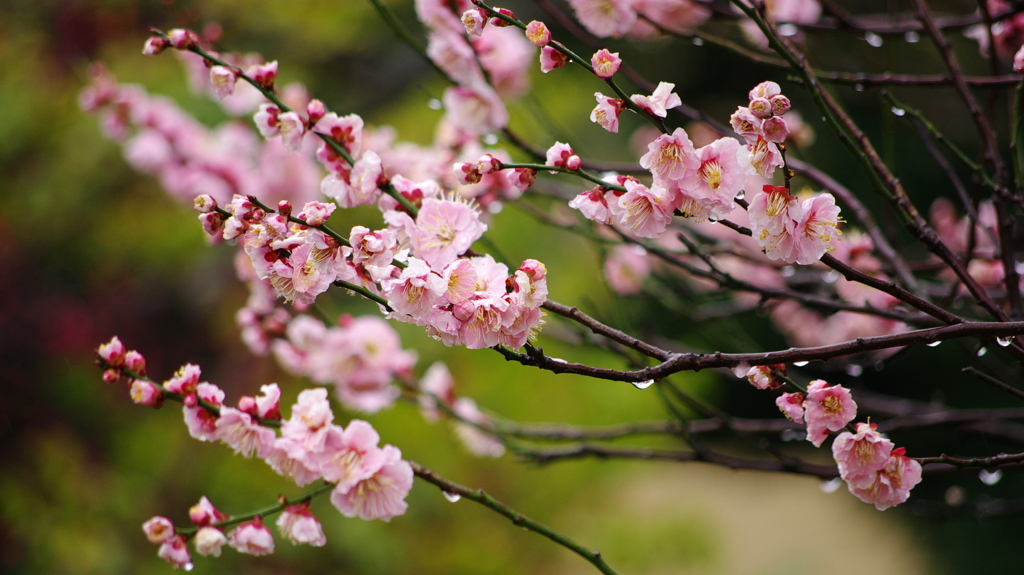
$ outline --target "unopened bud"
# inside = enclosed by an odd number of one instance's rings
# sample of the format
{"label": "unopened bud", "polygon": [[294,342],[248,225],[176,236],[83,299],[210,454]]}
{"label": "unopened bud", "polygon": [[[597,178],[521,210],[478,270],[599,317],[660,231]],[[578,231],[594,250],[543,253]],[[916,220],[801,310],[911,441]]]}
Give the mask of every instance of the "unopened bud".
{"label": "unopened bud", "polygon": [[[490,19],[490,24],[496,27],[507,27],[513,25],[513,24],[501,18],[496,17]],[[517,19],[513,12],[510,10],[502,8],[494,8],[494,11],[513,20],[517,20]]]}
{"label": "unopened bud", "polygon": [[151,36],[145,43],[142,52],[145,55],[156,55],[164,51],[168,47],[170,46],[170,42],[165,38],[161,36]]}

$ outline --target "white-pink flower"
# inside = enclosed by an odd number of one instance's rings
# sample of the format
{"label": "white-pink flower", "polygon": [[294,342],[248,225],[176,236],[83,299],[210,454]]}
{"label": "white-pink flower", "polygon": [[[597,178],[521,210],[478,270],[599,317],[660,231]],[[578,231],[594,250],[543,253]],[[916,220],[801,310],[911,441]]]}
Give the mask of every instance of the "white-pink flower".
{"label": "white-pink flower", "polygon": [[326,388],[305,389],[298,395],[298,403],[293,404],[291,418],[283,422],[281,428],[282,436],[296,442],[298,448],[307,452],[319,453],[324,447],[329,429],[334,416],[327,398],[328,392]]}
{"label": "white-pink flower", "polygon": [[220,557],[223,545],[227,543],[227,538],[221,530],[215,527],[207,525],[200,528],[195,536],[194,543],[195,548],[199,555]]}
{"label": "white-pink flower", "polygon": [[[581,193],[569,202],[569,207],[580,211],[586,218],[599,223],[607,224],[611,222],[611,213],[607,198],[607,190],[600,186],[586,192]],[[612,201],[617,201],[616,197],[612,195]]]}
{"label": "white-pink flower", "polygon": [[624,35],[630,30],[637,19],[637,15],[628,0],[568,0],[574,10],[577,18],[586,29],[598,37],[618,37]]}
{"label": "white-pink flower", "polygon": [[550,32],[544,23],[539,21],[533,20],[527,26],[525,32],[527,39],[534,45],[542,48],[546,46],[550,43],[552,37]]}
{"label": "white-pink flower", "polygon": [[216,94],[221,100],[233,94],[238,77],[234,70],[226,67],[217,65],[210,68],[210,79]]}
{"label": "white-pink flower", "polygon": [[480,221],[478,212],[468,203],[453,197],[444,199],[436,198],[425,199],[417,217],[410,241],[416,255],[428,263],[435,270],[443,268],[468,249],[487,229],[487,225]]}
{"label": "white-pink flower", "polygon": [[350,173],[343,170],[340,174],[330,173],[321,181],[321,190],[324,195],[336,200],[341,207],[350,208],[373,203],[381,194],[378,184],[383,172],[381,159],[374,151],[366,151],[356,163]]}
{"label": "white-pink flower", "polygon": [[612,53],[605,49],[599,49],[592,57],[591,62],[594,72],[599,78],[606,79],[611,78],[618,70],[621,65],[621,60],[618,53]]}
{"label": "white-pink flower", "polygon": [[176,535],[171,539],[161,544],[158,553],[158,557],[167,561],[176,568],[191,569],[191,559],[186,546],[184,535]]}
{"label": "white-pink flower", "polygon": [[283,145],[291,152],[298,153],[301,151],[303,137],[305,133],[305,125],[301,117],[296,112],[292,111],[279,114],[277,119]]}
{"label": "white-pink flower", "polygon": [[[216,423],[218,416],[202,406],[189,401],[187,397],[183,410],[185,421],[192,437],[201,441],[214,441],[218,439]],[[219,408],[223,405],[224,392],[216,386],[206,382],[202,382],[196,387],[195,396],[209,404]]]}
{"label": "white-pink flower", "polygon": [[742,190],[748,175],[742,168],[737,158],[740,145],[734,138],[721,138],[693,152],[696,158],[694,168],[687,173],[680,185],[690,196],[699,199],[712,199],[728,206],[728,211],[733,210],[733,200],[739,191]]}
{"label": "white-pink flower", "polygon": [[667,110],[681,105],[681,99],[673,90],[675,85],[671,83],[661,82],[651,96],[637,95],[631,96],[631,101],[638,106],[653,115],[662,118],[667,117]]}
{"label": "white-pink flower", "polygon": [[326,545],[326,539],[319,521],[312,515],[309,502],[287,507],[279,517],[276,523],[283,537],[295,544],[308,544],[315,547]]}
{"label": "white-pink flower", "polygon": [[625,185],[627,192],[621,196],[614,205],[610,205],[618,224],[627,229],[636,237],[653,238],[660,236],[671,222],[673,209],[671,196],[665,187],[657,185],[649,188],[632,180],[626,180]]}
{"label": "white-pink flower", "polygon": [[337,488],[346,491],[361,481],[370,477],[380,469],[384,461],[384,452],[377,447],[380,437],[370,423],[360,420],[352,420],[345,429],[332,425],[323,451],[317,455],[320,470],[325,480],[337,484]]}
{"label": "white-pink flower", "polygon": [[165,517],[159,516],[154,516],[148,520],[142,525],[142,529],[151,543],[156,544],[161,544],[171,540],[175,535],[175,530],[171,521]]}
{"label": "white-pink flower", "polygon": [[696,154],[694,147],[687,134],[682,128],[676,128],[672,134],[665,134],[661,135],[648,145],[648,153],[641,157],[640,162],[641,166],[651,171],[658,181],[681,181],[688,170],[696,170],[701,166],[700,159]]}
{"label": "white-pink flower", "polygon": [[921,481],[922,467],[920,463],[905,456],[905,448],[897,448],[892,451],[884,467],[876,473],[874,481],[864,487],[849,486],[850,491],[864,502],[873,503],[879,511],[903,503],[909,496],[909,491]]}
{"label": "white-pink flower", "polygon": [[485,26],[487,22],[487,14],[481,9],[466,10],[462,15],[461,20],[465,28],[466,33],[471,35],[478,36],[482,35]]}
{"label": "white-pink flower", "polygon": [[804,393],[784,393],[776,399],[776,403],[779,408],[787,418],[797,423],[802,423],[804,419]]}
{"label": "white-pink flower", "polygon": [[273,448],[277,437],[274,431],[253,421],[250,415],[236,409],[228,407],[222,407],[220,416],[216,421],[216,432],[219,439],[233,449],[238,454],[249,459],[255,452],[261,458],[266,456]]}
{"label": "white-pink flower", "polygon": [[409,463],[401,459],[401,450],[390,445],[383,447],[384,455],[384,463],[377,472],[346,490],[335,488],[331,495],[331,503],[346,517],[359,517],[365,520],[380,519],[387,521],[396,516],[404,514],[408,506],[405,499],[413,483],[413,472]]}
{"label": "white-pink flower", "polygon": [[857,407],[848,389],[838,385],[830,386],[824,380],[814,380],[808,385],[806,398],[804,404],[805,411],[804,416],[807,423],[807,439],[813,443],[816,447],[820,447],[831,431],[838,431],[844,427],[856,417]]}
{"label": "white-pink flower", "polygon": [[623,109],[625,109],[625,101],[620,99],[610,98],[599,92],[595,94],[597,105],[592,112],[590,118],[592,122],[597,123],[609,132],[618,133],[619,125],[619,117]]}
{"label": "white-pink flower", "polygon": [[274,542],[272,534],[263,524],[261,518],[257,516],[253,520],[240,525],[228,535],[228,544],[239,552],[259,556],[274,553]]}
{"label": "white-pink flower", "polygon": [[832,445],[832,451],[841,476],[851,488],[868,488],[875,482],[877,472],[886,466],[894,447],[893,443],[876,431],[877,424],[859,423],[856,428],[857,433],[843,432],[836,437]]}
{"label": "white-pink flower", "polygon": [[835,203],[834,197],[828,193],[823,193],[802,201],[800,217],[793,220],[791,232],[792,246],[790,253],[783,253],[783,259],[788,262],[809,265],[819,260],[828,251],[835,249],[833,243],[839,240],[840,232],[836,229],[839,221],[840,208]]}

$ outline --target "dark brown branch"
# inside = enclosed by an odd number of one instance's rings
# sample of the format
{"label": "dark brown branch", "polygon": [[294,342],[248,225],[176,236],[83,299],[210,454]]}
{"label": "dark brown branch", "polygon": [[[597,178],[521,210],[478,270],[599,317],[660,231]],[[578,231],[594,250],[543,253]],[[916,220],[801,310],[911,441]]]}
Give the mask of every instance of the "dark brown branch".
{"label": "dark brown branch", "polygon": [[674,354],[658,365],[642,369],[627,371],[595,367],[566,361],[546,356],[540,348],[526,346],[526,353],[520,353],[501,346],[494,347],[508,360],[547,370],[557,374],[568,373],[615,381],[638,382],[661,379],[674,373],[724,367],[734,367],[740,364],[759,365],[805,361],[822,361],[837,357],[909,345],[969,337],[1004,337],[1024,334],[1024,322],[966,322],[954,325],[910,331],[897,334],[862,338],[836,344],[805,348],[794,348],[774,352],[729,354],[718,352],[711,354]]}
{"label": "dark brown branch", "polygon": [[589,328],[595,333],[606,337],[612,340],[642,353],[647,356],[664,361],[670,358],[673,354],[637,339],[611,327],[607,326],[582,312],[577,308],[564,305],[547,299],[542,305],[544,309],[573,320]]}

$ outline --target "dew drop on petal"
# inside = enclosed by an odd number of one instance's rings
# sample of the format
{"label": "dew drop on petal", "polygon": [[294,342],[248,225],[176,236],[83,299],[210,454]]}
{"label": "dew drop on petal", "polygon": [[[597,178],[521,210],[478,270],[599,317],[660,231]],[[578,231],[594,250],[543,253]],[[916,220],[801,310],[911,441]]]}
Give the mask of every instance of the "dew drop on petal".
{"label": "dew drop on petal", "polygon": [[698,46],[703,46],[704,42],[703,39],[702,39],[698,37],[694,37],[692,40],[693,45]]}
{"label": "dew drop on petal", "polygon": [[995,470],[981,470],[979,474],[979,479],[986,485],[991,486],[997,484],[1001,479],[1003,474],[1002,470],[997,469]]}
{"label": "dew drop on petal", "polygon": [[859,377],[863,372],[863,367],[858,364],[850,364],[846,366],[845,370],[847,374],[852,377]]}
{"label": "dew drop on petal", "polygon": [[1012,335],[1007,337],[1003,337],[997,338],[997,342],[999,346],[1003,347],[1007,347],[1011,344],[1013,340]]}
{"label": "dew drop on petal", "polygon": [[449,501],[454,503],[461,499],[461,495],[457,493],[454,493],[442,490],[444,497]]}
{"label": "dew drop on petal", "polygon": [[865,39],[870,46],[877,48],[883,46],[883,38],[879,35],[873,32],[869,32],[865,33]]}
{"label": "dew drop on petal", "polygon": [[854,85],[854,90],[858,92],[864,92],[866,87],[862,84],[858,83]]}
{"label": "dew drop on petal", "polygon": [[942,343],[941,339],[933,342],[927,344],[928,347],[936,347]]}
{"label": "dew drop on petal", "polygon": [[799,32],[797,26],[791,23],[784,23],[778,26],[779,32],[782,36],[790,37],[795,35]]}
{"label": "dew drop on petal", "polygon": [[486,134],[483,138],[483,142],[487,145],[492,146],[497,144],[499,140],[498,135],[492,133]]}
{"label": "dew drop on petal", "polygon": [[640,382],[631,382],[633,386],[637,388],[642,390],[647,388],[654,384],[654,380],[652,379]]}
{"label": "dew drop on petal", "polygon": [[902,117],[906,114],[906,111],[903,109],[895,106],[891,108],[891,111],[894,115]]}
{"label": "dew drop on petal", "polygon": [[840,488],[843,483],[842,477],[837,477],[830,480],[824,481],[821,482],[820,487],[821,491],[828,494],[836,492]]}
{"label": "dew drop on petal", "polygon": [[435,98],[432,98],[427,102],[427,106],[431,109],[435,110],[439,110],[443,108],[443,104],[442,101]]}
{"label": "dew drop on petal", "polygon": [[985,347],[981,347],[977,352],[977,357],[982,357],[987,354],[987,348]]}
{"label": "dew drop on petal", "polygon": [[783,277],[792,277],[795,273],[795,268],[792,266],[785,266],[781,268],[780,272]]}
{"label": "dew drop on petal", "polygon": [[808,365],[809,362],[807,361],[797,361],[799,362],[794,362],[793,365],[797,367],[802,367]]}
{"label": "dew drop on petal", "polygon": [[916,43],[920,41],[920,36],[918,32],[912,30],[905,33],[904,38],[906,42],[911,43]]}

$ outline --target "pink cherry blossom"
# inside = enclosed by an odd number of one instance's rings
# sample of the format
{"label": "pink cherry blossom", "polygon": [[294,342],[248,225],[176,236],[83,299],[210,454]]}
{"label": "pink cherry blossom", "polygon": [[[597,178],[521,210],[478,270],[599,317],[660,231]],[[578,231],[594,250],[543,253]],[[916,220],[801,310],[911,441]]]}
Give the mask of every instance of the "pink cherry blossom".
{"label": "pink cherry blossom", "polygon": [[175,530],[171,521],[165,517],[159,516],[154,516],[148,520],[142,525],[142,529],[151,543],[156,544],[164,543],[171,540],[175,535]]}
{"label": "pink cherry blossom", "polygon": [[443,29],[428,33],[427,56],[457,83],[464,86],[475,86],[481,84],[484,78],[477,59],[477,55],[473,48],[463,35],[464,30],[457,33]]}
{"label": "pink cherry blossom", "polygon": [[759,137],[763,134],[761,128],[763,121],[759,118],[747,107],[739,107],[730,118],[730,123],[735,133],[744,138],[745,142],[749,145],[756,143]]}
{"label": "pink cherry blossom", "polygon": [[651,96],[635,95],[631,96],[631,101],[642,109],[655,116],[662,118],[667,117],[667,110],[681,105],[681,100],[677,94],[671,90],[676,86],[671,83],[661,82]]}
{"label": "pink cherry blossom", "polygon": [[701,168],[701,163],[687,134],[682,128],[677,128],[670,134],[661,135],[648,145],[648,153],[641,157],[640,162],[641,166],[652,171],[657,180],[664,181],[668,180],[675,181],[682,180],[687,171]]}
{"label": "pink cherry blossom", "polygon": [[145,43],[142,52],[145,55],[156,55],[164,51],[168,47],[170,46],[170,42],[166,38],[159,36],[150,36]]}
{"label": "pink cherry blossom", "polygon": [[[599,186],[591,190],[581,193],[569,202],[569,207],[580,211],[586,218],[599,223],[607,224],[611,222],[611,213],[606,196],[607,192],[606,188]],[[614,195],[612,201],[617,201]]]}
{"label": "pink cherry blossom", "polygon": [[527,39],[534,45],[542,48],[546,46],[550,43],[552,37],[550,32],[544,23],[539,21],[534,20],[529,23],[525,31]]}
{"label": "pink cherry blossom", "polygon": [[784,261],[807,265],[817,262],[826,252],[835,249],[833,243],[839,240],[840,232],[836,228],[838,224],[840,210],[831,194],[824,193],[805,200],[801,206],[800,217],[794,219],[790,233],[793,240],[791,251],[782,253]]}
{"label": "pink cherry blossom", "polygon": [[828,436],[829,431],[839,431],[856,417],[857,407],[853,400],[849,390],[839,385],[829,386],[824,380],[814,380],[808,385],[806,398],[804,406],[805,412],[804,416],[807,423],[807,438],[818,448]]}
{"label": "pink cherry blossom", "polygon": [[196,386],[195,394],[187,396],[183,410],[186,424],[192,437],[201,441],[214,441],[218,439],[216,426],[217,416],[200,405],[189,405],[188,397],[200,399],[218,408],[223,405],[224,393],[220,388],[204,381]]}
{"label": "pink cherry blossom", "polygon": [[382,292],[388,299],[389,304],[397,314],[416,318],[424,316],[432,307],[440,302],[440,297],[448,287],[441,276],[431,271],[430,267],[424,261],[417,258],[409,258],[407,265],[398,277],[382,282]]}
{"label": "pink cherry blossom", "polygon": [[[358,157],[362,150],[362,137],[364,126],[362,118],[355,114],[340,117],[333,112],[325,115],[317,121],[313,129],[317,133],[329,136],[331,140],[342,145],[352,157]],[[318,161],[322,164],[332,173],[338,175],[342,173],[348,166],[347,162],[330,146],[325,141],[319,145],[316,156]]]}
{"label": "pink cherry blossom", "polygon": [[609,98],[599,92],[594,94],[597,101],[597,105],[592,112],[590,118],[592,122],[597,123],[609,132],[618,133],[619,125],[619,117],[623,109],[625,109],[625,101],[620,99]]}
{"label": "pink cherry blossom", "polygon": [[359,517],[365,520],[380,519],[387,521],[396,516],[404,514],[408,506],[405,499],[413,483],[413,472],[409,463],[401,459],[401,453],[398,448],[388,445],[383,448],[384,461],[379,470],[370,477],[359,482],[347,490],[336,488],[331,493],[331,503],[346,517]]}
{"label": "pink cherry blossom", "polygon": [[99,346],[97,353],[110,367],[119,367],[124,366],[126,350],[124,346],[116,335],[107,343]]}
{"label": "pink cherry blossom", "polygon": [[277,119],[281,137],[285,148],[292,152],[297,153],[301,151],[303,135],[305,134],[305,125],[301,117],[296,112],[292,111],[279,114]]}
{"label": "pink cherry blossom", "polygon": [[135,379],[131,381],[130,396],[133,402],[139,405],[147,406],[157,408],[162,405],[164,397],[162,392],[159,387],[147,381]]}
{"label": "pink cherry blossom", "polygon": [[594,72],[599,78],[606,79],[611,78],[618,70],[621,64],[621,60],[618,53],[611,53],[606,49],[600,49],[592,57],[591,62]]}
{"label": "pink cherry blossom", "polygon": [[340,174],[330,173],[321,181],[321,192],[326,196],[336,200],[339,205],[344,208],[350,208],[373,203],[381,194],[378,184],[383,174],[383,170],[380,157],[374,151],[366,151],[349,173],[343,170]]}
{"label": "pink cherry blossom", "polygon": [[274,431],[253,421],[250,415],[234,408],[222,407],[220,416],[216,421],[216,432],[219,439],[233,449],[238,454],[249,459],[254,453],[259,457],[265,457],[273,449],[276,436]]}
{"label": "pink cherry blossom", "polygon": [[794,196],[790,195],[788,190],[784,187],[767,185],[751,199],[748,210],[753,238],[761,250],[772,260],[783,258],[783,250],[792,243],[791,234],[793,217],[791,213],[799,217],[801,209],[800,205]]}
{"label": "pink cherry blossom", "polygon": [[771,178],[775,169],[783,167],[784,163],[781,153],[775,143],[767,141],[763,136],[759,136],[756,142],[747,146],[749,153],[745,158],[748,168],[748,173],[760,175],[765,178]]}
{"label": "pink cherry blossom", "polygon": [[567,168],[569,160],[574,156],[573,150],[569,144],[557,142],[549,148],[546,153],[546,165],[550,166]]}
{"label": "pink cherry blossom", "polygon": [[274,542],[272,534],[263,524],[261,518],[257,516],[253,520],[240,525],[228,535],[228,545],[242,553],[260,556],[274,553]]}
{"label": "pink cherry blossom", "polygon": [[647,255],[647,251],[641,246],[635,245],[616,245],[609,253],[604,263],[603,269],[605,277],[613,291],[620,295],[628,295],[640,292],[644,282],[650,274],[651,268]]}
{"label": "pink cherry blossom", "polygon": [[296,217],[303,220],[310,226],[319,226],[324,224],[328,220],[335,210],[337,206],[332,203],[323,203],[316,201],[312,201],[305,204],[302,210]]}
{"label": "pink cherry blossom", "polygon": [[871,486],[876,479],[876,473],[884,468],[889,460],[894,444],[876,431],[877,424],[858,423],[856,429],[856,434],[845,432],[839,434],[835,439],[832,445],[833,456],[837,463],[841,476],[851,488],[866,488]]}
{"label": "pink cherry blossom", "polygon": [[529,309],[540,307],[547,299],[548,292],[546,275],[547,271],[544,264],[536,260],[528,259],[523,262],[510,279],[512,283],[512,293],[515,297],[519,305]]}
{"label": "pink cherry blossom", "polygon": [[680,185],[692,198],[716,200],[729,208],[721,217],[726,216],[733,208],[732,201],[745,184],[747,177],[737,158],[740,146],[734,138],[721,138],[693,152],[695,158],[693,169],[687,173]]}
{"label": "pink cherry blossom", "polygon": [[217,66],[210,67],[210,79],[216,93],[219,98],[223,99],[229,96],[233,93],[238,77],[234,70],[223,66]]}
{"label": "pink cherry blossom", "polygon": [[805,411],[804,408],[804,402],[805,398],[803,393],[798,392],[796,393],[784,393],[776,399],[776,403],[779,408],[788,419],[797,423],[803,423]]}
{"label": "pink cherry blossom", "polygon": [[781,143],[785,141],[789,133],[789,129],[785,120],[778,116],[774,116],[765,120],[761,126],[764,137],[767,141],[775,143]]}
{"label": "pink cherry blossom", "polygon": [[487,20],[487,13],[480,9],[467,10],[462,15],[461,20],[465,28],[466,33],[475,36],[479,36],[483,33]]}
{"label": "pink cherry blossom", "polygon": [[308,544],[315,547],[326,545],[326,539],[320,523],[312,514],[309,502],[298,505],[288,506],[279,517],[276,523],[283,537],[295,544]]}
{"label": "pink cherry blossom", "polygon": [[569,57],[552,46],[548,45],[543,47],[540,54],[541,72],[546,73],[565,66],[569,61]]}
{"label": "pink cherry blossom", "polygon": [[480,221],[478,212],[468,203],[452,197],[447,199],[431,198],[425,199],[416,220],[410,239],[410,243],[416,254],[434,269],[441,269],[468,249],[487,229],[487,225]]}
{"label": "pink cherry blossom", "polygon": [[189,510],[189,516],[191,521],[195,524],[201,526],[220,522],[225,520],[229,517],[215,508],[215,507],[206,496],[202,496],[197,504],[193,505]]}
{"label": "pink cherry blossom", "polygon": [[125,353],[124,362],[124,367],[134,373],[140,375],[146,375],[146,359],[136,350],[130,350]]}
{"label": "pink cherry blossom", "polygon": [[460,129],[473,134],[487,134],[504,128],[508,122],[508,112],[497,93],[487,85],[478,83],[471,88],[460,86],[447,89],[442,97],[448,117],[454,125]]}
{"label": "pink cherry blossom", "polygon": [[336,488],[346,492],[360,482],[370,477],[379,470],[385,460],[384,452],[377,447],[379,435],[369,423],[361,420],[352,420],[344,430],[337,426],[332,426],[327,438],[324,450],[315,457],[325,481],[336,483]]}
{"label": "pink cherry blossom", "polygon": [[186,570],[190,570],[192,565],[190,556],[187,549],[184,535],[176,535],[171,539],[162,543],[158,551],[158,557],[168,562],[176,568],[182,568]]}
{"label": "pink cherry blossom", "polygon": [[268,140],[280,134],[280,127],[279,118],[281,111],[276,105],[270,104],[262,104],[254,116],[254,122],[258,130],[263,137]]}
{"label": "pink cherry blossom", "polygon": [[780,376],[786,375],[786,368],[785,364],[774,364],[772,365],[766,365],[754,366],[749,369],[745,375],[752,385],[759,389],[779,389],[785,382]]}
{"label": "pink cherry blossom", "polygon": [[884,467],[877,472],[874,481],[864,487],[849,486],[850,491],[864,502],[875,504],[877,510],[883,510],[904,502],[909,496],[909,491],[921,481],[922,468],[920,463],[905,456],[905,448],[897,448],[892,451]]}
{"label": "pink cherry blossom", "polygon": [[198,38],[194,32],[186,29],[173,29],[168,32],[168,36],[171,46],[179,50],[186,50],[194,45],[198,40]]}
{"label": "pink cherry blossom", "polygon": [[195,548],[199,555],[220,557],[223,545],[228,542],[227,538],[221,530],[212,526],[204,526],[199,529],[195,536],[194,543]]}
{"label": "pink cherry blossom", "polygon": [[261,86],[268,89],[272,89],[278,73],[278,63],[276,60],[268,63],[251,65],[247,70],[247,75],[255,81]]}
{"label": "pink cherry blossom", "polygon": [[482,413],[472,399],[464,397],[455,401],[453,409],[459,417],[471,423],[459,422],[455,428],[456,434],[470,452],[481,457],[501,457],[505,451],[504,445],[493,436],[486,433],[476,426],[490,427],[490,423],[485,414]]}
{"label": "pink cherry blossom", "polygon": [[637,14],[633,9],[628,0],[569,0],[578,20],[589,31],[597,37],[619,37],[627,33],[632,27],[637,18]]}
{"label": "pink cherry blossom", "polygon": [[324,388],[305,389],[298,395],[298,403],[293,405],[290,419],[282,422],[281,429],[282,437],[293,440],[302,451],[317,453],[322,451],[326,442],[330,424],[333,420],[334,416],[327,398],[329,392]]}
{"label": "pink cherry blossom", "polygon": [[625,184],[627,192],[618,198],[618,201],[610,206],[617,223],[638,237],[651,238],[660,236],[665,230],[672,219],[672,199],[667,189],[661,186],[656,185],[650,188],[629,179]]}
{"label": "pink cherry blossom", "polygon": [[1012,64],[1012,68],[1016,73],[1020,74],[1024,74],[1024,46],[1023,45],[1015,54],[1013,58]]}
{"label": "pink cherry blossom", "polygon": [[455,402],[454,387],[454,380],[451,373],[445,363],[438,361],[430,366],[419,382],[419,389],[423,392],[418,397],[418,403],[424,418],[431,422],[437,422],[441,416],[441,411],[435,401],[440,401],[449,406]]}
{"label": "pink cherry blossom", "polygon": [[507,172],[507,179],[512,186],[521,192],[524,192],[532,186],[536,179],[536,170],[529,168],[517,168]]}

